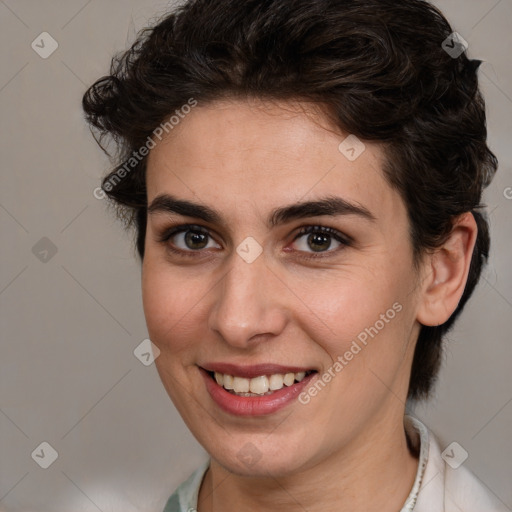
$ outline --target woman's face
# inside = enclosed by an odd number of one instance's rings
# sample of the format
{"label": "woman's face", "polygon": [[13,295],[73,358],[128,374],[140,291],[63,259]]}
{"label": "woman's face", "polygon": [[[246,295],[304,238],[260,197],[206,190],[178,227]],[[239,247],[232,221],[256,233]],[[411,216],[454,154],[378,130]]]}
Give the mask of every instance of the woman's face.
{"label": "woman's face", "polygon": [[[150,339],[161,351],[155,362],[166,390],[193,434],[217,462],[238,474],[292,474],[376,438],[381,427],[402,421],[414,346],[420,328],[416,319],[421,293],[413,263],[406,209],[398,193],[387,184],[382,173],[383,155],[379,146],[365,141],[365,149],[353,138],[335,131],[321,116],[294,109],[291,104],[226,101],[193,108],[150,153],[146,172],[149,209],[142,278],[144,308]],[[237,396],[223,386],[245,392],[248,386],[256,396]],[[202,210],[186,209],[176,200],[195,204]],[[209,372],[221,374],[218,385]],[[190,226],[173,234],[171,229]],[[301,234],[304,227],[318,227]]]}

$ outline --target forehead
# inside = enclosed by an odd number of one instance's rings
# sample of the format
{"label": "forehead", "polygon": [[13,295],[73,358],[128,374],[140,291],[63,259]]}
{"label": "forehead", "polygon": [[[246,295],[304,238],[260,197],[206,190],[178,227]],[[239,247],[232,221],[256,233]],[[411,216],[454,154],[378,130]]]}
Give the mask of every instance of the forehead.
{"label": "forehead", "polygon": [[[228,209],[249,203],[266,210],[283,203],[335,194],[353,202],[371,205],[376,209],[398,214],[396,202],[401,200],[386,181],[382,172],[383,152],[379,144],[358,141],[335,127],[321,111],[311,105],[285,102],[243,101],[230,100],[195,106],[151,151],[148,158],[147,175],[148,202],[163,192]],[[353,160],[353,153],[346,153],[344,140],[350,141],[359,155]]]}

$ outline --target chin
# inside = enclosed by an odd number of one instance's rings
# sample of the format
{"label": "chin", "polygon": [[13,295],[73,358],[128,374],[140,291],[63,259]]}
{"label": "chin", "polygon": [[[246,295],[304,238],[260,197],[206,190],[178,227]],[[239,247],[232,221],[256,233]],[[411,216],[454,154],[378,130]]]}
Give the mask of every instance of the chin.
{"label": "chin", "polygon": [[271,476],[276,478],[285,477],[300,472],[310,466],[314,466],[313,455],[309,454],[304,442],[290,442],[268,443],[269,432],[259,436],[252,434],[231,439],[229,443],[224,444],[220,442],[212,446],[208,446],[211,442],[211,438],[207,445],[203,445],[213,459],[226,470],[237,475],[255,477],[267,477]]}

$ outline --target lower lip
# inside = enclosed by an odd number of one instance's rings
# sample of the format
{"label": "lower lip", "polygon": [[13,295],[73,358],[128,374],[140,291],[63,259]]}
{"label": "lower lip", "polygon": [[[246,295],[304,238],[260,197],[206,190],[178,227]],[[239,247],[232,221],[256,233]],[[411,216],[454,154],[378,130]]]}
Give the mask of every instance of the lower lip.
{"label": "lower lip", "polygon": [[237,416],[257,416],[270,414],[282,409],[289,404],[294,401],[314,376],[315,373],[310,374],[300,382],[273,392],[271,395],[265,395],[249,397],[244,397],[233,394],[227,391],[213,380],[208,372],[200,368],[200,371],[205,381],[207,390],[215,403],[224,411]]}

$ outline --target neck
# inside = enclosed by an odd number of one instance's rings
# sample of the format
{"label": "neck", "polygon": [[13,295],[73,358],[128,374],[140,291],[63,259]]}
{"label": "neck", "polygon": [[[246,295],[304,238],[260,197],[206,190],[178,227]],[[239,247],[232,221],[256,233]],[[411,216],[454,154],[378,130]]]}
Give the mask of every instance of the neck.
{"label": "neck", "polygon": [[391,415],[374,422],[354,439],[350,446],[337,450],[319,464],[283,477],[250,477],[237,475],[228,471],[213,460],[201,486],[198,506],[199,512],[212,512],[217,509],[225,512],[266,510],[270,512],[283,510],[312,512],[330,510],[342,512],[361,510],[368,512],[395,512],[403,506],[413,486],[418,466],[418,457],[410,452],[403,427],[396,428],[397,424],[403,425],[403,410],[401,416]]}

